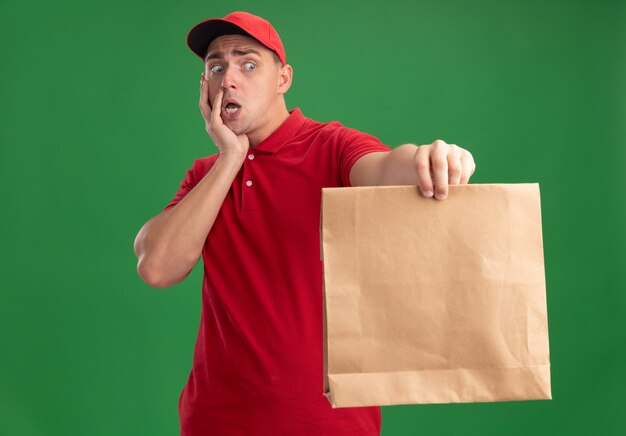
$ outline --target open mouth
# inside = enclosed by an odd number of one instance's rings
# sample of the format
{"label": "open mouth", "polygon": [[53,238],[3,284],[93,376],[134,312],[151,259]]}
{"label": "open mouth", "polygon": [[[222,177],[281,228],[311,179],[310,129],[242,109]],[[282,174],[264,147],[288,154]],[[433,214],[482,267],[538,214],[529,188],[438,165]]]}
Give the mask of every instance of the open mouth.
{"label": "open mouth", "polygon": [[223,111],[227,114],[232,115],[238,112],[241,107],[242,106],[233,101],[227,101],[225,105],[223,107]]}
{"label": "open mouth", "polygon": [[235,113],[240,107],[240,106],[234,103],[228,103],[225,107],[225,111],[228,113]]}

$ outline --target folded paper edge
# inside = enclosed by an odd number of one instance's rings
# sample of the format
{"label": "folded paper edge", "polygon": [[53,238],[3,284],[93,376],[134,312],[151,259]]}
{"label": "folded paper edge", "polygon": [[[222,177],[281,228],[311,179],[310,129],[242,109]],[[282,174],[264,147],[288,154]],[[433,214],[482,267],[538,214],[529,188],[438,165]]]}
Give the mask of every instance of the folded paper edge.
{"label": "folded paper edge", "polygon": [[552,399],[550,368],[550,364],[531,367],[409,371],[405,372],[381,373],[328,374],[330,388],[324,393],[333,408],[378,406],[408,404],[432,404],[519,401]]}

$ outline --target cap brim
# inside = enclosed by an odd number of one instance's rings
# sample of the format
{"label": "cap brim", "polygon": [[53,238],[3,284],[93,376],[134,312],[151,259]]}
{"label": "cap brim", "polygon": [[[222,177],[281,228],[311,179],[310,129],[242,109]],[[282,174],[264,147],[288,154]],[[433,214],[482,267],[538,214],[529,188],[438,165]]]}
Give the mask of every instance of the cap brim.
{"label": "cap brim", "polygon": [[202,22],[193,27],[188,34],[187,39],[187,45],[195,54],[203,60],[206,54],[206,51],[211,41],[219,36],[229,34],[238,34],[251,37],[248,33],[241,28],[229,22],[222,19],[211,19]]}

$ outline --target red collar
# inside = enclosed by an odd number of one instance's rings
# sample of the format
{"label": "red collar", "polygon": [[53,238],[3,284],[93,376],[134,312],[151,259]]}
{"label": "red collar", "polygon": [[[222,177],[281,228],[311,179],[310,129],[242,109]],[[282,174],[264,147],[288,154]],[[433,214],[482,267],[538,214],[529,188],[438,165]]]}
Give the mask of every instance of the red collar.
{"label": "red collar", "polygon": [[264,140],[252,148],[253,150],[271,153],[276,153],[299,131],[306,121],[299,108],[294,108],[293,110],[289,111],[290,115],[273,133]]}

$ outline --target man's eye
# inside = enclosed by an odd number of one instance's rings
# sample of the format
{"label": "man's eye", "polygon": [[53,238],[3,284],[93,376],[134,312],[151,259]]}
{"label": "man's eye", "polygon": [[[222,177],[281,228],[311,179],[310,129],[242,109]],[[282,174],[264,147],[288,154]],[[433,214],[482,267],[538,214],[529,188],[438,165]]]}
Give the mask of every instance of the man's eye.
{"label": "man's eye", "polygon": [[222,66],[219,65],[215,65],[211,67],[210,68],[211,73],[221,73],[223,70]]}
{"label": "man's eye", "polygon": [[247,70],[254,70],[256,68],[256,64],[255,64],[251,62],[248,62],[244,64],[244,68]]}

